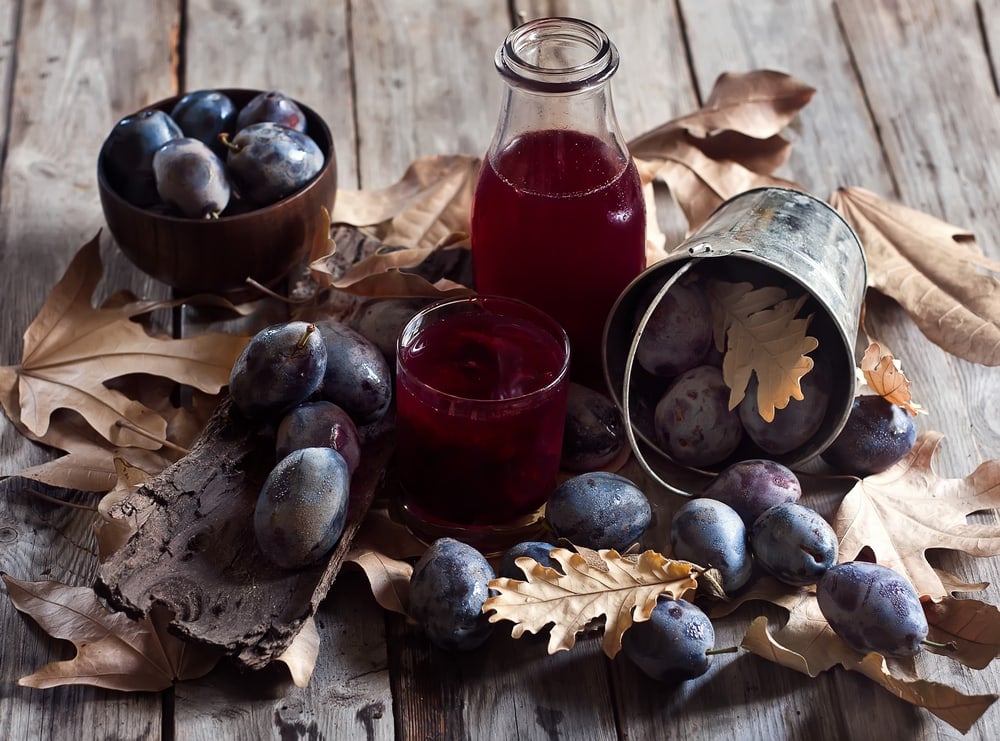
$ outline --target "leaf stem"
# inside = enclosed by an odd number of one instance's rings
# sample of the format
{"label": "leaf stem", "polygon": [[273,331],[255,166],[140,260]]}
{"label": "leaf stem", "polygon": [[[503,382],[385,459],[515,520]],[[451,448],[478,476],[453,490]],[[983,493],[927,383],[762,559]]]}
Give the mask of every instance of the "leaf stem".
{"label": "leaf stem", "polygon": [[956,641],[950,641],[942,643],[925,638],[920,642],[924,645],[935,648],[951,651],[956,651],[958,647]]}
{"label": "leaf stem", "polygon": [[23,491],[25,491],[34,496],[47,502],[67,507],[89,511],[98,512],[98,507],[93,505],[89,505],[70,502],[54,497],[48,495],[39,490],[32,487],[24,487]]}
{"label": "leaf stem", "polygon": [[120,419],[115,422],[116,427],[125,428],[141,436],[159,443],[164,447],[174,450],[184,455],[189,454],[189,450],[166,439],[157,437],[126,419]]}

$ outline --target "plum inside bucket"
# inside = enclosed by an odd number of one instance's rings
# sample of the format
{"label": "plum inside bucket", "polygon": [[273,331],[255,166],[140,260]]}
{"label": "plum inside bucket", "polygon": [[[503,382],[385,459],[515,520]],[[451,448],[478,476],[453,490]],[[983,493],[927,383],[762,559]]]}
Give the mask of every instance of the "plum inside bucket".
{"label": "plum inside bucket", "polygon": [[[866,264],[859,241],[850,226],[827,204],[807,194],[784,188],[766,188],[745,192],[721,204],[705,223],[665,259],[646,269],[620,296],[605,325],[603,352],[605,378],[610,394],[622,410],[632,450],[647,473],[666,488],[687,496],[702,492],[717,471],[738,460],[764,457],[794,468],[820,453],[835,439],[849,415],[855,392],[856,341],[866,281]],[[798,386],[791,397],[781,394],[798,375]],[[701,356],[706,323],[711,337],[709,349]]]}

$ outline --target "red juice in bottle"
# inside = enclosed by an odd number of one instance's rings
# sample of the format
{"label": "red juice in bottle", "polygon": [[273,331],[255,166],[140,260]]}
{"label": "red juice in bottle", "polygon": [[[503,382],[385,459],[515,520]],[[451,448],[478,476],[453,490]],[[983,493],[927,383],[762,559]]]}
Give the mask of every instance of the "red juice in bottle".
{"label": "red juice in bottle", "polygon": [[538,313],[530,307],[501,299],[477,298],[452,302],[453,310],[436,319],[432,313],[413,331],[404,330],[397,359],[396,403],[397,469],[409,518],[441,526],[487,527],[509,523],[538,509],[553,491],[561,453],[567,389],[567,350],[565,337],[551,319],[543,316],[548,328],[529,320]]}
{"label": "red juice in bottle", "polygon": [[645,210],[639,177],[631,158],[596,137],[578,131],[549,129],[523,133],[483,162],[472,210],[472,255],[476,289],[481,293],[511,296],[530,303],[554,317],[568,333],[573,351],[573,376],[601,388],[601,342],[605,320],[620,293],[645,267]]}

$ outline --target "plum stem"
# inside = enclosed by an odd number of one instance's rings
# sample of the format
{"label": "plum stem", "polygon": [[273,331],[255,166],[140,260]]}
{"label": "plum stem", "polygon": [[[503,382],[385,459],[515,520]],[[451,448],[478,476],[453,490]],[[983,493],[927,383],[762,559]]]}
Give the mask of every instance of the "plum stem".
{"label": "plum stem", "polygon": [[237,153],[241,151],[242,147],[230,140],[228,132],[221,132],[218,137],[219,142],[226,148],[231,151]]}
{"label": "plum stem", "polygon": [[739,651],[740,646],[729,646],[731,647],[719,648],[715,648],[707,649],[704,653],[709,656],[720,654],[735,653]]}
{"label": "plum stem", "polygon": [[311,323],[307,325],[307,326],[302,336],[299,340],[296,345],[296,350],[300,350],[304,348],[310,336],[316,329],[316,325]]}
{"label": "plum stem", "polygon": [[921,642],[921,644],[931,647],[952,651],[956,651],[958,647],[955,641],[939,642],[925,638]]}

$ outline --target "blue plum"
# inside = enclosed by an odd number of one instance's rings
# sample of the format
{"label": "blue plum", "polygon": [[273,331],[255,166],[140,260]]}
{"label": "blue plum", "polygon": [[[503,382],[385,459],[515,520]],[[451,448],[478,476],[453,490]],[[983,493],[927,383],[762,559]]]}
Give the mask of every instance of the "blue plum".
{"label": "blue plum", "polygon": [[834,530],[820,514],[810,508],[794,502],[788,502],[770,507],[756,519],[750,530],[750,542],[756,560],[779,581],[795,586],[804,586],[816,583],[830,567],[836,563],[838,552],[838,541]]}
{"label": "blue plum", "polygon": [[650,524],[651,508],[645,495],[633,482],[622,476],[608,472],[594,472],[575,476],[565,481],[556,488],[546,504],[546,520],[558,537],[567,539],[574,544],[593,549],[609,549],[624,550],[638,539]]}
{"label": "blue plum", "polygon": [[185,94],[172,108],[170,115],[182,130],[185,136],[199,140],[208,146],[218,155],[224,155],[225,148],[218,139],[222,133],[233,133],[236,123],[237,109],[233,101],[225,94],[212,90],[198,90]]}
{"label": "blue plum", "polygon": [[714,567],[720,571],[723,589],[728,593],[736,591],[746,584],[752,573],[752,555],[747,543],[747,532],[745,524],[736,511],[724,503],[711,499],[694,499],[682,506],[675,514],[671,524],[671,543],[675,557],[706,567]]}
{"label": "blue plum", "polygon": [[440,538],[428,548],[415,565],[409,587],[409,613],[421,625],[431,642],[440,648],[448,650],[469,650],[477,648],[489,637],[494,627],[481,609],[489,594],[489,581],[494,578],[494,572],[486,559],[473,547],[451,538]]}
{"label": "blue plum", "polygon": [[607,465],[622,453],[627,443],[623,420],[620,410],[609,397],[580,384],[570,383],[568,394],[561,460],[563,470],[577,472],[591,471]]}
{"label": "blue plum", "polygon": [[169,141],[154,153],[153,164],[157,190],[162,201],[174,207],[189,218],[217,218],[229,203],[230,187],[223,163],[209,147],[199,140],[185,137]]}
{"label": "blue plum", "polygon": [[737,409],[746,435],[766,454],[774,456],[784,455],[808,443],[822,425],[829,405],[829,385],[822,368],[816,367],[799,381],[804,399],[790,399],[786,408],[775,410],[773,421],[768,422],[761,417],[758,407],[757,395],[758,383],[755,375],[751,378],[744,398]]}
{"label": "blue plum", "polygon": [[798,501],[802,492],[798,478],[789,468],[777,462],[765,459],[751,459],[734,463],[722,470],[706,488],[702,496],[724,502],[737,511],[749,529],[754,522],[766,509],[781,503]]}
{"label": "blue plum", "polygon": [[272,563],[291,569],[303,567],[323,557],[337,544],[344,530],[349,498],[349,473],[343,457],[332,448],[299,449],[279,461],[267,478],[260,492],[254,514],[254,531],[261,551]]}
{"label": "blue plum", "polygon": [[659,681],[674,682],[695,678],[705,673],[711,664],[712,656],[706,652],[714,648],[715,632],[711,622],[702,610],[695,605],[682,599],[674,600],[661,596],[647,621],[634,623],[622,636],[622,652],[648,676]]}
{"label": "blue plum", "polygon": [[326,347],[315,325],[299,321],[293,321],[270,326],[257,333],[248,343],[234,365],[229,378],[230,395],[234,404],[244,416],[252,420],[273,419],[310,397],[320,386],[326,364]]}
{"label": "blue plum", "polygon": [[522,557],[530,557],[540,564],[554,569],[560,573],[564,573],[560,563],[551,558],[551,552],[555,546],[549,543],[536,541],[526,541],[514,545],[505,552],[501,558],[497,572],[498,576],[525,581],[525,574],[516,563],[516,559]]}
{"label": "blue plum", "polygon": [[266,122],[250,125],[238,131],[232,139],[225,138],[229,151],[227,157],[228,168],[242,198],[259,207],[269,205],[301,189],[319,173],[326,161],[323,152],[308,135],[278,124]]}
{"label": "blue plum", "polygon": [[331,402],[323,401],[315,401],[298,405],[285,414],[278,426],[276,436],[276,454],[279,459],[298,449],[310,447],[329,447],[337,451],[344,457],[351,475],[357,470],[361,456],[360,439],[356,426],[346,411]]}
{"label": "blue plum", "polygon": [[183,137],[183,132],[167,113],[154,109],[147,109],[121,119],[110,132],[102,148],[101,159],[103,170],[113,190],[127,201],[138,207],[150,207],[160,202],[153,167],[153,158],[156,151],[169,141]]}
{"label": "blue plum", "polygon": [[241,130],[252,124],[264,122],[269,122],[281,125],[300,132],[305,132],[307,125],[306,117],[297,103],[279,91],[266,91],[257,95],[248,102],[239,112],[236,119],[236,127],[237,131]]}
{"label": "blue plum", "polygon": [[348,412],[358,425],[366,425],[376,421],[384,415],[391,404],[393,388],[391,370],[384,356],[376,346],[359,333],[342,323],[330,320],[315,323],[326,347],[326,360],[320,392],[321,397],[338,405]]}
{"label": "blue plum", "polygon": [[928,623],[919,598],[914,588],[902,575],[880,564],[855,561],[836,565],[829,569],[819,581],[817,589],[818,606],[834,632],[855,650],[865,653],[876,651],[884,656],[902,658],[918,653],[928,633]]}
{"label": "blue plum", "polygon": [[855,398],[851,411],[843,429],[821,455],[825,461],[840,472],[863,476],[881,472],[900,460],[911,450],[916,440],[917,431],[913,417],[901,407],[877,395],[866,395]]}

